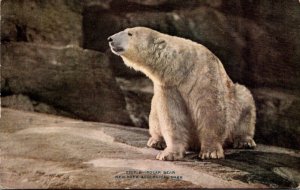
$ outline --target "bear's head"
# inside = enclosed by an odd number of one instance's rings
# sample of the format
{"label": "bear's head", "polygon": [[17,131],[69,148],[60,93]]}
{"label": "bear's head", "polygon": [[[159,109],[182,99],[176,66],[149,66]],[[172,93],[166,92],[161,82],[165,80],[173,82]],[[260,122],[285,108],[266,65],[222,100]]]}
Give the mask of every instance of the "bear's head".
{"label": "bear's head", "polygon": [[145,62],[145,57],[148,61],[148,56],[153,56],[153,53],[163,49],[166,45],[166,41],[161,38],[161,33],[145,27],[135,27],[133,28],[128,28],[120,32],[113,35],[108,38],[109,45],[113,53],[124,58],[137,63]]}
{"label": "bear's head", "polygon": [[128,28],[120,32],[113,35],[108,38],[109,45],[113,53],[121,57],[126,65],[145,74],[151,79],[160,83],[164,80],[162,77],[163,73],[167,70],[174,70],[174,64],[170,66],[165,63],[176,63],[170,59],[176,59],[173,49],[174,45],[170,45],[169,42],[172,38],[172,37],[156,31],[149,28],[143,27],[136,27],[132,28]]}

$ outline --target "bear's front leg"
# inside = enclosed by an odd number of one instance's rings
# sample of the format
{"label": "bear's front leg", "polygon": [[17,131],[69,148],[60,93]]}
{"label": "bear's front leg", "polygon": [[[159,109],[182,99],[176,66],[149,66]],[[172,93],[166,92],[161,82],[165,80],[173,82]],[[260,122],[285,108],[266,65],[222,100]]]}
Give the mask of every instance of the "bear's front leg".
{"label": "bear's front leg", "polygon": [[203,140],[201,146],[201,150],[199,156],[202,159],[217,159],[224,158],[224,152],[222,146],[222,144],[218,142],[214,142],[208,143],[211,141],[207,140]]}
{"label": "bear's front leg", "polygon": [[166,148],[166,144],[163,138],[161,131],[159,122],[158,117],[156,106],[157,102],[157,95],[154,95],[152,99],[151,105],[151,109],[149,117],[149,132],[151,136],[148,141],[147,144],[148,147],[154,148],[160,150],[162,150]]}
{"label": "bear's front leg", "polygon": [[181,95],[176,88],[170,87],[165,88],[160,86],[155,86],[154,92],[157,97],[157,101],[156,108],[157,110],[159,123],[162,135],[165,141],[167,146],[165,150],[159,153],[156,158],[159,160],[182,160],[189,145],[191,129],[191,120],[188,113],[187,108],[183,99]]}

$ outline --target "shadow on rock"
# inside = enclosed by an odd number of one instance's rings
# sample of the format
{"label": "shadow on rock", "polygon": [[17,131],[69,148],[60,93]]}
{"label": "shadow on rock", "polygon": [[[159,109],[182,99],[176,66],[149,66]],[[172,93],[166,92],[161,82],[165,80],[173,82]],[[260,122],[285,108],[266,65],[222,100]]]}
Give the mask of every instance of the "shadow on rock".
{"label": "shadow on rock", "polygon": [[216,160],[211,160],[211,162],[238,169],[244,171],[248,172],[250,174],[243,176],[237,176],[236,179],[246,182],[259,182],[265,184],[271,185],[271,187],[297,187],[300,182],[298,180],[300,172],[300,158],[286,154],[278,153],[269,153],[258,151],[253,151],[249,150],[245,151],[236,152],[226,155],[226,159]]}

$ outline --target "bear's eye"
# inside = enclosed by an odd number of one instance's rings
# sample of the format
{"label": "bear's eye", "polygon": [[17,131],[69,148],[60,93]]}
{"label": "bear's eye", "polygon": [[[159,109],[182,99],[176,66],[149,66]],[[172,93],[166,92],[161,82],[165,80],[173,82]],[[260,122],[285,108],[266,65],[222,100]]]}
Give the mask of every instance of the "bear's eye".
{"label": "bear's eye", "polygon": [[128,32],[128,35],[130,36],[134,35],[132,33]]}

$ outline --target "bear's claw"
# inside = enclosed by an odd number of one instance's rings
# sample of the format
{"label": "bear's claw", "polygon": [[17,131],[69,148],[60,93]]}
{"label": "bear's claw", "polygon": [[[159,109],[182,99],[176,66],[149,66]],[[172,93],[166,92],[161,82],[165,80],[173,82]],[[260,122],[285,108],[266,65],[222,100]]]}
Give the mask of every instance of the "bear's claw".
{"label": "bear's claw", "polygon": [[217,159],[224,158],[224,153],[216,151],[210,152],[203,152],[201,151],[199,155],[200,158],[203,159]]}
{"label": "bear's claw", "polygon": [[184,158],[184,154],[183,153],[175,152],[170,152],[167,150],[163,150],[165,151],[161,151],[156,157],[157,160],[170,161],[178,160],[182,160]]}
{"label": "bear's claw", "polygon": [[247,148],[251,149],[256,147],[256,143],[255,142],[252,138],[247,138],[249,139],[235,139],[234,141],[233,148],[239,148],[237,149]]}
{"label": "bear's claw", "polygon": [[208,148],[202,147],[200,152],[199,154],[199,158],[204,159],[217,159],[224,158],[224,152],[222,146],[217,146],[214,148],[210,147]]}
{"label": "bear's claw", "polygon": [[158,140],[152,137],[148,140],[147,145],[149,147],[154,148],[160,150],[162,150],[166,148],[166,143],[162,140]]}

